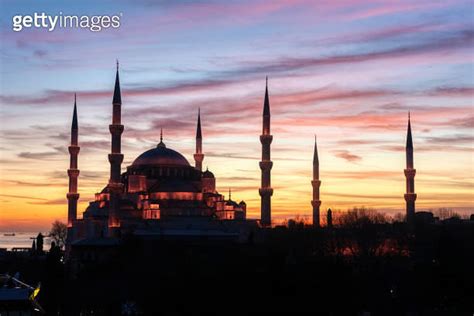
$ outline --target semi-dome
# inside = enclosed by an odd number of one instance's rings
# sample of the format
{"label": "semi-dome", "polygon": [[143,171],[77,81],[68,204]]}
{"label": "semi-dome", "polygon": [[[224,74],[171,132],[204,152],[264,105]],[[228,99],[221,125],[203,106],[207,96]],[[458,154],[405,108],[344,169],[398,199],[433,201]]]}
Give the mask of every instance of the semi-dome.
{"label": "semi-dome", "polygon": [[214,174],[211,172],[206,168],[206,170],[207,171],[203,172],[202,177],[205,178],[215,178]]}
{"label": "semi-dome", "polygon": [[134,160],[131,166],[152,166],[150,165],[182,166],[189,167],[190,165],[186,158],[178,152],[174,150],[167,148],[163,142],[160,142],[157,147],[149,150],[143,153]]}

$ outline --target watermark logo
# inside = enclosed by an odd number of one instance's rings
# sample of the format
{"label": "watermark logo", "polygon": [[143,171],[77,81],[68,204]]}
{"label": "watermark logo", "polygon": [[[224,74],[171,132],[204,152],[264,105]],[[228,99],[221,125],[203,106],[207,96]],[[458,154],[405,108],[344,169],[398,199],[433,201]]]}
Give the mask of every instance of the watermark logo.
{"label": "watermark logo", "polygon": [[116,29],[120,27],[122,14],[114,15],[65,15],[61,12],[57,15],[50,15],[43,12],[39,13],[35,13],[31,15],[16,15],[12,17],[12,28],[14,32],[19,32],[26,28],[46,29],[47,31],[51,32],[59,28],[72,28],[87,29],[93,32],[98,32],[110,28]]}

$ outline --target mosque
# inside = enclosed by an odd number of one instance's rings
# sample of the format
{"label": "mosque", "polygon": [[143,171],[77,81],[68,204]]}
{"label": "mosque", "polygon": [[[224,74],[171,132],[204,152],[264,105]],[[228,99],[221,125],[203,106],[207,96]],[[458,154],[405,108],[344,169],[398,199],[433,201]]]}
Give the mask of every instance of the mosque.
{"label": "mosque", "polygon": [[[244,240],[254,233],[258,227],[272,227],[271,200],[274,191],[271,185],[271,170],[273,165],[270,156],[273,137],[270,132],[270,105],[267,79],[263,108],[262,133],[259,138],[262,145],[262,159],[259,163],[261,171],[261,185],[259,189],[261,200],[261,219],[247,219],[245,201],[233,201],[229,190],[228,198],[216,191],[216,178],[210,170],[202,170],[204,156],[202,142],[201,117],[198,110],[196,133],[196,149],[193,157],[195,163],[193,167],[182,154],[166,146],[161,130],[160,141],[156,146],[140,154],[122,174],[121,169],[124,156],[121,152],[121,136],[124,130],[121,120],[121,109],[122,105],[118,62],[112,104],[112,122],[109,126],[111,137],[111,152],[108,156],[110,167],[110,176],[108,184],[98,193],[83,213],[82,219],[77,217],[77,203],[79,196],[77,192],[79,175],[78,162],[79,151],[77,106],[75,98],[71,134],[71,144],[68,149],[70,154],[68,205],[68,231],[66,245],[67,252],[73,248],[101,245],[117,242],[125,234],[131,234],[145,238],[183,238],[187,240],[194,238]],[[413,162],[413,147],[410,119],[408,123],[406,151],[406,192],[405,196],[407,220],[408,225],[413,227],[415,215],[415,201],[417,196],[414,190],[414,178],[416,173]],[[320,194],[319,161],[317,147],[315,140],[313,159],[313,175],[312,179],[313,197],[311,203],[313,210],[313,227],[320,227]]]}
{"label": "mosque", "polygon": [[163,134],[161,130],[160,141],[155,147],[141,153],[125,171],[121,173],[121,166],[124,156],[121,152],[121,136],[125,126],[121,124],[121,94],[118,63],[112,104],[113,108],[112,123],[109,127],[111,135],[111,153],[107,156],[110,163],[110,178],[108,183],[100,192],[95,194],[95,200],[90,202],[81,219],[77,217],[77,203],[79,196],[77,192],[79,175],[78,160],[79,153],[77,104],[75,98],[69,150],[70,155],[68,204],[68,246],[89,245],[105,239],[116,239],[126,233],[132,233],[136,235],[176,238],[182,237],[191,238],[239,238],[244,231],[256,226],[256,220],[246,220],[246,202],[232,200],[230,189],[227,199],[216,190],[216,178],[210,170],[202,170],[204,155],[202,148],[201,112],[198,110],[196,134],[196,150],[194,156],[194,166],[180,153],[168,147],[163,140]]}

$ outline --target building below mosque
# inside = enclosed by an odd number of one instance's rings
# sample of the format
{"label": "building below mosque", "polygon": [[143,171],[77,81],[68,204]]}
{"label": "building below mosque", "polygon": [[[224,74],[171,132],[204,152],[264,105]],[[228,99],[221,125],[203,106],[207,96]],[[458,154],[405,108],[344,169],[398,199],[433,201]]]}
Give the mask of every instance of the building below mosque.
{"label": "building below mosque", "polygon": [[147,238],[173,239],[180,238],[233,239],[245,238],[258,223],[254,220],[246,220],[246,205],[244,201],[237,202],[232,200],[230,191],[227,199],[216,190],[216,179],[213,173],[207,169],[203,172],[202,165],[204,157],[202,150],[202,137],[200,111],[197,120],[195,166],[191,165],[185,157],[177,151],[167,147],[163,140],[163,134],[161,130],[160,141],[156,147],[148,150],[137,157],[124,173],[120,172],[123,159],[121,151],[121,137],[124,127],[121,123],[121,97],[118,66],[117,68],[113,104],[112,124],[108,126],[112,137],[111,151],[109,155],[110,169],[109,183],[100,192],[95,194],[95,200],[90,202],[81,219],[77,219],[77,201],[79,197],[77,191],[79,171],[78,166],[78,155],[79,151],[77,107],[75,99],[71,134],[69,179],[68,208],[68,233],[67,248],[68,252],[93,247],[112,246],[118,243],[121,237],[127,234]]}

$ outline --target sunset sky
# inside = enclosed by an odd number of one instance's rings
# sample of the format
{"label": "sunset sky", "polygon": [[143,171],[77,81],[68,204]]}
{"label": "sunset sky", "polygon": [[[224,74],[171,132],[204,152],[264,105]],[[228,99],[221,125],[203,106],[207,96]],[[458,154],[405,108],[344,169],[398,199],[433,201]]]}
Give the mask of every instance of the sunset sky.
{"label": "sunset sky", "polygon": [[[472,1],[366,1],[215,1],[84,1],[21,1],[1,0],[0,5],[1,51],[0,62],[0,230],[46,230],[54,219],[65,220],[67,215],[68,147],[74,95],[77,91],[80,141],[79,168],[80,216],[95,193],[107,183],[109,170],[111,106],[115,72],[115,60],[119,58],[122,90],[122,121],[126,128],[122,138],[123,170],[142,152],[159,143],[159,129],[163,128],[165,145],[184,154],[192,165],[197,111],[201,108],[203,131],[204,165],[216,174],[218,190],[226,195],[230,186],[233,199],[247,201],[250,218],[259,218],[260,154],[261,117],[266,77],[268,74],[273,133],[272,154],[273,217],[277,220],[311,214],[313,134],[317,134],[322,185],[321,190],[322,209],[345,210],[349,207],[363,205],[392,213],[404,211],[404,178],[407,111],[411,111],[415,155],[417,211],[447,207],[466,213],[474,212],[474,142],[473,73],[474,11]],[[12,31],[12,17],[35,12],[56,15],[121,15],[121,27],[97,32],[75,29]]]}

